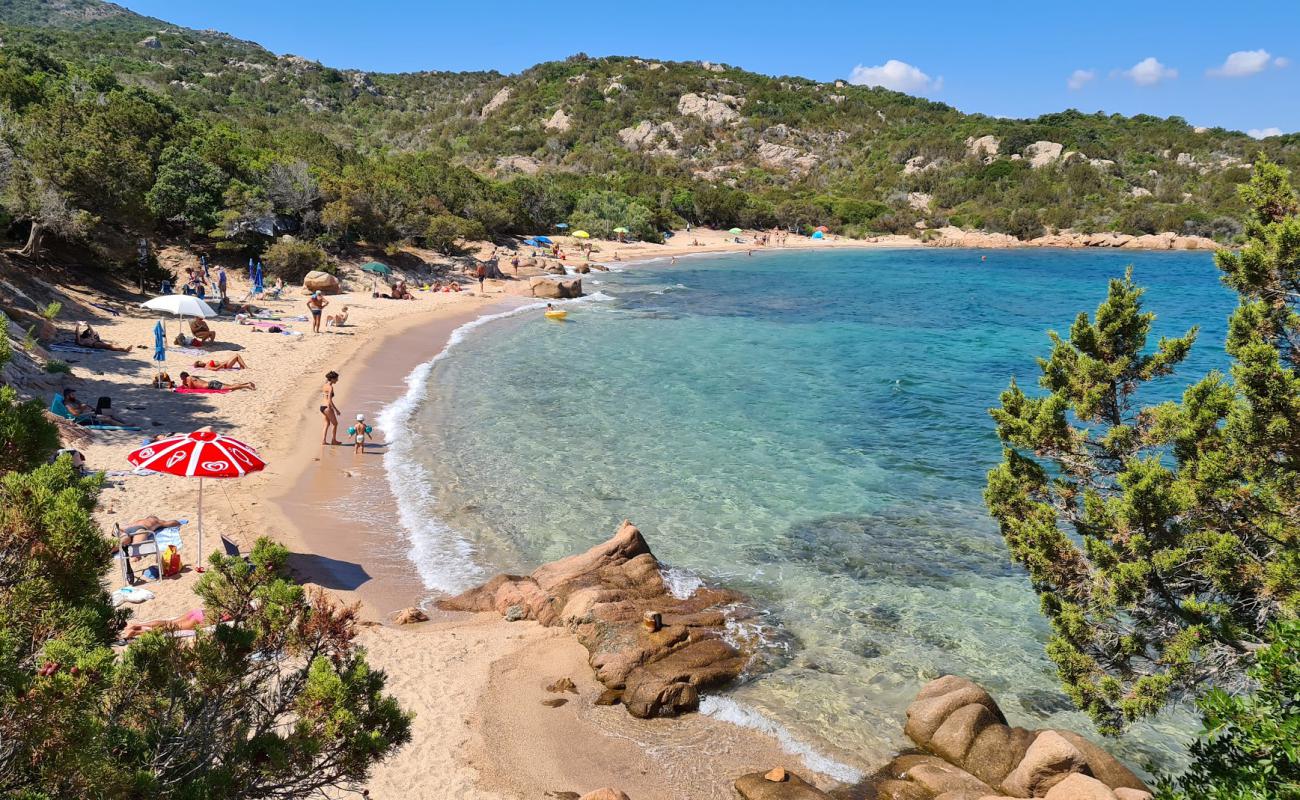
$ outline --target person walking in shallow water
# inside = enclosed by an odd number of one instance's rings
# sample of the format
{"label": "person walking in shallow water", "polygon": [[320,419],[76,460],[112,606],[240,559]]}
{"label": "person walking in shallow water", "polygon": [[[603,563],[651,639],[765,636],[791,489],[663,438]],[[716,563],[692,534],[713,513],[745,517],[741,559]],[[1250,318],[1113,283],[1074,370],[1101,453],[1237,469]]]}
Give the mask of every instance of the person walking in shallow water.
{"label": "person walking in shallow water", "polygon": [[335,385],[339,377],[337,372],[331,371],[325,375],[326,382],[322,388],[322,404],[319,409],[325,419],[322,443],[336,445],[342,444],[337,437],[337,430],[339,418],[339,410],[335,404]]}

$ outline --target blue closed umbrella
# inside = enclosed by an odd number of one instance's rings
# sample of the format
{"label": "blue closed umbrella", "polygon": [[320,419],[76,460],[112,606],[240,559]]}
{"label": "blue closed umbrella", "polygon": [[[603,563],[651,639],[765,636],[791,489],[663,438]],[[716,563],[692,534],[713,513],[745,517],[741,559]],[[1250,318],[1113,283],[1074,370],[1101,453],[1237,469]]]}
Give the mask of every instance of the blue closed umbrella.
{"label": "blue closed umbrella", "polygon": [[166,338],[165,327],[161,319],[156,322],[154,330],[155,340],[155,350],[153,356],[153,360],[158,362],[158,373],[161,374],[162,366],[166,359],[166,347],[165,340]]}
{"label": "blue closed umbrella", "polygon": [[256,266],[253,280],[254,288],[254,293],[258,294],[262,293],[264,288],[263,283],[263,268],[261,262],[259,261]]}

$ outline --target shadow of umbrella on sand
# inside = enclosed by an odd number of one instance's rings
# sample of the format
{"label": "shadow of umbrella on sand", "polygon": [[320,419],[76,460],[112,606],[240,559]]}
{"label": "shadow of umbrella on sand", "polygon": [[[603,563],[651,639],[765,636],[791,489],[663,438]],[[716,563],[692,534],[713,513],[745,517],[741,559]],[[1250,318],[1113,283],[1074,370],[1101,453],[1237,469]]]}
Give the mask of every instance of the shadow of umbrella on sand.
{"label": "shadow of umbrella on sand", "polygon": [[209,431],[196,431],[185,435],[172,437],[148,444],[129,453],[126,459],[135,467],[177,476],[199,478],[199,490],[197,524],[198,537],[197,544],[198,555],[196,571],[203,573],[203,479],[208,478],[237,478],[263,469],[266,464],[254,449],[238,440]]}

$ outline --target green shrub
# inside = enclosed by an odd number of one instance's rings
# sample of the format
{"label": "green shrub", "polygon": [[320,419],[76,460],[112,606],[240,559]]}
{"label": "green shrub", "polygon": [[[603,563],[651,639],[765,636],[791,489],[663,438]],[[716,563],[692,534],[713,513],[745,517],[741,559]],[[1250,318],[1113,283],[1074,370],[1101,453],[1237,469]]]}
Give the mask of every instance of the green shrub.
{"label": "green shrub", "polygon": [[470,240],[478,240],[486,238],[487,234],[482,225],[476,221],[447,214],[432,217],[425,231],[425,242],[428,247],[446,255],[454,255],[460,253],[463,242]]}
{"label": "green shrub", "polygon": [[262,257],[270,275],[282,278],[289,283],[299,283],[311,271],[327,271],[329,263],[326,253],[317,245],[311,243],[285,237],[269,248]]}
{"label": "green shrub", "polygon": [[46,372],[50,374],[70,374],[72,370],[71,366],[67,362],[57,359],[51,359],[46,363],[45,368]]}

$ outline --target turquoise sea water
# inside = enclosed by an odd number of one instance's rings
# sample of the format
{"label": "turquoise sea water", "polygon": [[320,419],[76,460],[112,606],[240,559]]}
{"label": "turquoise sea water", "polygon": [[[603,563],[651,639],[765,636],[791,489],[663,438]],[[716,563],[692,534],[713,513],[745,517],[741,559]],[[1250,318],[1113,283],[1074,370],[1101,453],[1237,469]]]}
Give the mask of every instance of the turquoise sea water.
{"label": "turquoise sea water", "polygon": [[[794,738],[853,767],[873,767],[900,745],[903,710],[923,682],[944,672],[963,674],[989,687],[1015,724],[1091,729],[1060,692],[1043,648],[1046,629],[1022,571],[1012,565],[980,498],[986,472],[1000,456],[987,410],[1013,375],[1032,387],[1038,375],[1033,358],[1048,353],[1047,328],[1065,331],[1078,310],[1094,310],[1111,278],[1132,262],[1160,334],[1178,334],[1200,323],[1203,337],[1183,371],[1152,394],[1169,396],[1209,369],[1223,365],[1223,323],[1233,304],[1207,254],[1038,251],[980,252],[926,249],[759,254],[690,259],[586,277],[599,298],[573,307],[568,323],[546,322],[534,311],[478,327],[422,376],[407,432],[390,456],[421,489],[402,492],[413,556],[430,588],[454,591],[500,570],[523,571],[604,540],[625,516],[635,521],[684,587],[696,578],[745,591],[778,631],[764,655],[767,667],[710,708],[733,714],[732,701],[784,726]],[[1176,738],[1195,729],[1187,714],[1170,714],[1113,744],[1132,763],[1175,760]]]}

